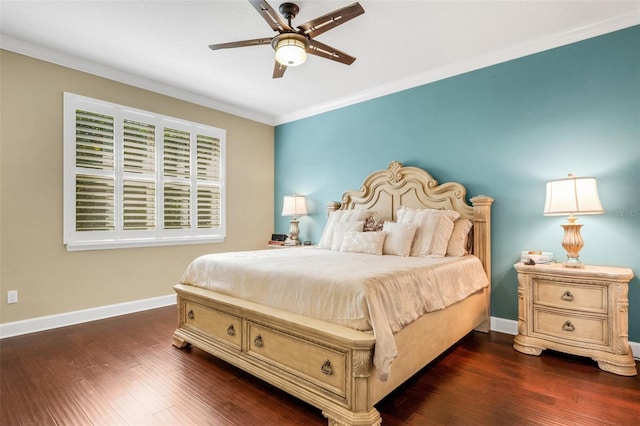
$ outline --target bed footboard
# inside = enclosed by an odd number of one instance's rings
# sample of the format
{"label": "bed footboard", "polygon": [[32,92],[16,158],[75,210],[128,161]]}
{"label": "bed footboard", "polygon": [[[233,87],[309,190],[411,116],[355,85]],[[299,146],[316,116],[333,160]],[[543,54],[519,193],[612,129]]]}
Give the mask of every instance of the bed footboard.
{"label": "bed footboard", "polygon": [[322,410],[330,425],[379,425],[381,421],[379,413],[373,406],[369,392],[374,344],[374,337],[370,334],[278,310],[198,288],[178,284],[174,288],[178,295],[179,325],[173,336],[173,345],[179,348],[191,344],[250,373],[299,398]]}

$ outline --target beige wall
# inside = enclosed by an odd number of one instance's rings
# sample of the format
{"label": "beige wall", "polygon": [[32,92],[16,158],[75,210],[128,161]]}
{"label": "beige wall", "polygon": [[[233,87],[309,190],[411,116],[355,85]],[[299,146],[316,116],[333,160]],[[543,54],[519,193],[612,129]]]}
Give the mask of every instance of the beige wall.
{"label": "beige wall", "polygon": [[[274,219],[274,127],[151,92],[6,51],[1,51],[0,98],[1,103],[0,142],[0,301],[0,323],[4,323],[172,294],[172,287],[178,280],[190,260],[203,253],[262,248],[272,232]],[[65,91],[222,128],[227,130],[227,238],[225,243],[147,248],[68,252],[63,245],[63,95]],[[19,303],[6,304],[6,290],[19,290]]]}

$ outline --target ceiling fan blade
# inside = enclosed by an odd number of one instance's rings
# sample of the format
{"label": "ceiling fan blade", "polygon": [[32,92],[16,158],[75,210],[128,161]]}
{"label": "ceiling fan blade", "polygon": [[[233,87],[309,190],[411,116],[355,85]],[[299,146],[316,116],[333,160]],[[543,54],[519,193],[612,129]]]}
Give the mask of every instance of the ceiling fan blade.
{"label": "ceiling fan blade", "polygon": [[217,50],[221,49],[232,48],[261,45],[265,44],[270,45],[272,38],[262,38],[260,39],[254,39],[241,41],[213,44],[209,45],[210,50]]}
{"label": "ceiling fan blade", "polygon": [[364,8],[357,2],[314,19],[298,26],[298,27],[307,36],[314,37],[338,26],[364,13]]}
{"label": "ceiling fan blade", "polygon": [[312,39],[307,50],[307,53],[311,54],[335,61],[346,64],[347,65],[351,65],[356,59],[356,58],[343,52],[339,50],[317,41]]}
{"label": "ceiling fan blade", "polygon": [[274,69],[273,74],[273,78],[282,78],[287,68],[287,66],[281,64],[277,61],[275,61]]}
{"label": "ceiling fan blade", "polygon": [[274,31],[278,31],[280,33],[293,31],[291,27],[284,21],[278,12],[274,9],[264,0],[248,0],[251,4],[260,14],[263,18],[271,27]]}

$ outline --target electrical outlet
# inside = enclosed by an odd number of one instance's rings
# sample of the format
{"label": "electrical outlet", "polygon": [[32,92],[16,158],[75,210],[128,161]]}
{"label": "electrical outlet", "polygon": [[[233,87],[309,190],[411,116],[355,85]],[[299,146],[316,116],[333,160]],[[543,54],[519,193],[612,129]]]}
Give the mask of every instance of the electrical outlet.
{"label": "electrical outlet", "polygon": [[14,291],[8,291],[7,294],[7,303],[10,304],[17,303],[18,301],[18,291],[16,290],[12,290]]}

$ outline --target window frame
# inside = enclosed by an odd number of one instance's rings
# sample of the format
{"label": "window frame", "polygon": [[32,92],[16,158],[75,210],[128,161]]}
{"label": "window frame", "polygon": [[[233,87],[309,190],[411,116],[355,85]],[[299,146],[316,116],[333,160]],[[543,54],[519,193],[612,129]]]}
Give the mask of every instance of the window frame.
{"label": "window frame", "polygon": [[[63,242],[68,251],[145,247],[223,242],[226,236],[226,131],[219,128],[70,93],[64,92],[64,127],[63,131],[64,161],[63,207],[64,211]],[[82,110],[113,117],[113,170],[91,172],[87,173],[85,168],[76,165],[76,110]],[[114,191],[113,210],[114,230],[80,231],[76,229],[76,176],[89,174],[93,176],[105,175],[109,179],[113,178]],[[124,171],[124,142],[123,137],[125,120],[154,125],[155,148],[155,163],[153,173],[139,174]],[[124,181],[150,182],[154,184],[155,226],[151,229],[124,230]],[[165,128],[188,131],[190,140],[189,177],[180,179],[165,176],[163,158]],[[164,183],[178,181],[189,186],[189,228],[177,229],[164,229]],[[199,136],[209,137],[219,141],[219,179],[198,177],[198,144]],[[198,228],[198,187],[219,188],[219,225],[211,228]],[[212,200],[210,207],[216,203]]]}

